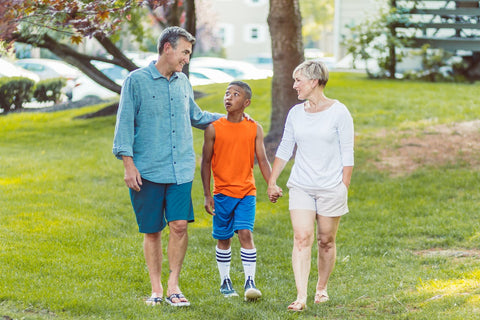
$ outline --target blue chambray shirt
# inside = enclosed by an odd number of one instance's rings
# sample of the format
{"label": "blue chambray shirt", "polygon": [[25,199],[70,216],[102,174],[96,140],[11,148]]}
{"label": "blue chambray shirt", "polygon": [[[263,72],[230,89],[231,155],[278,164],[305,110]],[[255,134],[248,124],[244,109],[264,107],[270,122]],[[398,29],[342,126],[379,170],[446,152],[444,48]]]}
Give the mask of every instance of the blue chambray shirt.
{"label": "blue chambray shirt", "polygon": [[212,122],[224,115],[202,111],[195,102],[192,87],[185,74],[178,72],[174,73],[168,81],[156,68],[153,61],[148,66],[131,72],[123,84],[117,116],[113,146],[113,153],[119,160],[124,156],[131,156],[142,177],[147,180],[157,183],[173,183],[180,184],[193,181],[195,168],[195,155],[193,147],[192,126],[203,130]]}

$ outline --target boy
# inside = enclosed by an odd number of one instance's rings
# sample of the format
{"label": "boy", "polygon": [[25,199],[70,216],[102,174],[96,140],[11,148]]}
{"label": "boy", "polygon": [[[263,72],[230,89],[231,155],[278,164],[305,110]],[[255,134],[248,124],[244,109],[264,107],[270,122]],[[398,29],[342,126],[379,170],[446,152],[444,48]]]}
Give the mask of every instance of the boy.
{"label": "boy", "polygon": [[[255,155],[262,174],[267,183],[271,173],[271,167],[268,161],[263,140],[263,129],[258,123],[246,120],[244,116],[244,109],[250,105],[252,93],[251,89],[247,83],[240,81],[233,81],[228,85],[224,98],[224,105],[227,112],[227,117],[219,119],[208,126],[205,131],[201,171],[205,200],[205,210],[213,216],[213,237],[218,240],[216,248],[216,258],[221,280],[220,292],[226,297],[238,296],[232,285],[229,273],[231,258],[231,242],[233,235],[237,232],[241,247],[241,258],[245,274],[244,295],[246,301],[256,300],[261,297],[261,292],[255,287],[256,251],[252,235],[255,216],[256,196],[256,190],[253,172],[254,160]],[[214,181],[214,196],[211,195],[210,181],[212,170]]]}

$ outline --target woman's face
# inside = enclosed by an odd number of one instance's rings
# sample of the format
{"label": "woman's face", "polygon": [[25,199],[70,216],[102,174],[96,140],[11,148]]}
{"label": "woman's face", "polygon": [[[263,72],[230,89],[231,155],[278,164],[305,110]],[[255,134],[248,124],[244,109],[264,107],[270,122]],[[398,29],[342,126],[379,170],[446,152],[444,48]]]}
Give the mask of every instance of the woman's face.
{"label": "woman's face", "polygon": [[314,78],[314,80],[306,78],[301,71],[297,71],[294,76],[294,80],[293,89],[297,91],[297,95],[299,100],[305,100],[309,99],[310,96],[314,89],[317,86],[317,82]]}

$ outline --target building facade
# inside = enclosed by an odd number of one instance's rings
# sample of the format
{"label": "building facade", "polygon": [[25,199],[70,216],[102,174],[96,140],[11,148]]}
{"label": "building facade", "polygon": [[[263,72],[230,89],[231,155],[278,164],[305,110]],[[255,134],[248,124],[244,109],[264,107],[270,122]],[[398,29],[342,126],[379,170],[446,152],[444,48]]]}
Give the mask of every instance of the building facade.
{"label": "building facade", "polygon": [[212,0],[212,8],[216,14],[218,36],[221,38],[226,57],[226,59],[243,60],[253,56],[271,54],[271,40],[267,20],[269,9],[269,0]]}
{"label": "building facade", "polygon": [[346,55],[346,51],[342,44],[344,37],[348,35],[350,31],[348,26],[358,25],[363,21],[370,17],[374,17],[378,12],[381,2],[377,0],[335,0],[334,34],[334,55],[337,61],[341,59]]}

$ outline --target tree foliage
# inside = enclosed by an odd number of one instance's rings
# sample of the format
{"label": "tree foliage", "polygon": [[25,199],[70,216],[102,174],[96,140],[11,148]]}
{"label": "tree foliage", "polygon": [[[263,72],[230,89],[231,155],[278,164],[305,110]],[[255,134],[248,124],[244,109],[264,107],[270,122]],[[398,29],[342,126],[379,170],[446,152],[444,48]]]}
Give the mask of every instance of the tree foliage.
{"label": "tree foliage", "polygon": [[368,18],[361,23],[357,25],[350,26],[350,35],[345,38],[343,42],[347,49],[348,53],[352,54],[354,61],[358,59],[367,61],[374,58],[377,62],[380,70],[373,72],[368,69],[368,63],[366,63],[367,67],[367,74],[371,77],[386,77],[395,78],[396,63],[400,61],[403,57],[403,53],[401,49],[407,47],[411,40],[411,35],[397,32],[394,26],[400,22],[408,22],[408,19],[397,12],[397,10],[389,5],[380,9],[379,13],[372,18]]}
{"label": "tree foliage", "polygon": [[[106,76],[91,63],[94,60],[115,64],[131,71],[138,67],[114,44],[121,30],[128,29],[138,40],[143,37],[144,31],[142,23],[147,12],[159,26],[178,25],[183,21],[187,24],[189,18],[194,20],[194,0],[98,0],[94,1],[88,0],[0,0],[0,13],[2,17],[0,21],[0,40],[4,48],[8,48],[15,42],[25,43],[37,47],[47,49],[62,59],[78,68],[98,83],[115,92],[120,92],[120,86]],[[96,39],[106,52],[101,55],[91,55],[80,53],[76,46],[86,38]],[[194,32],[192,25],[188,25],[187,30]]]}
{"label": "tree foliage", "polygon": [[305,43],[314,42],[320,40],[323,32],[327,31],[331,31],[333,25],[334,13],[334,0],[300,0],[300,7],[303,26],[302,31]]}

